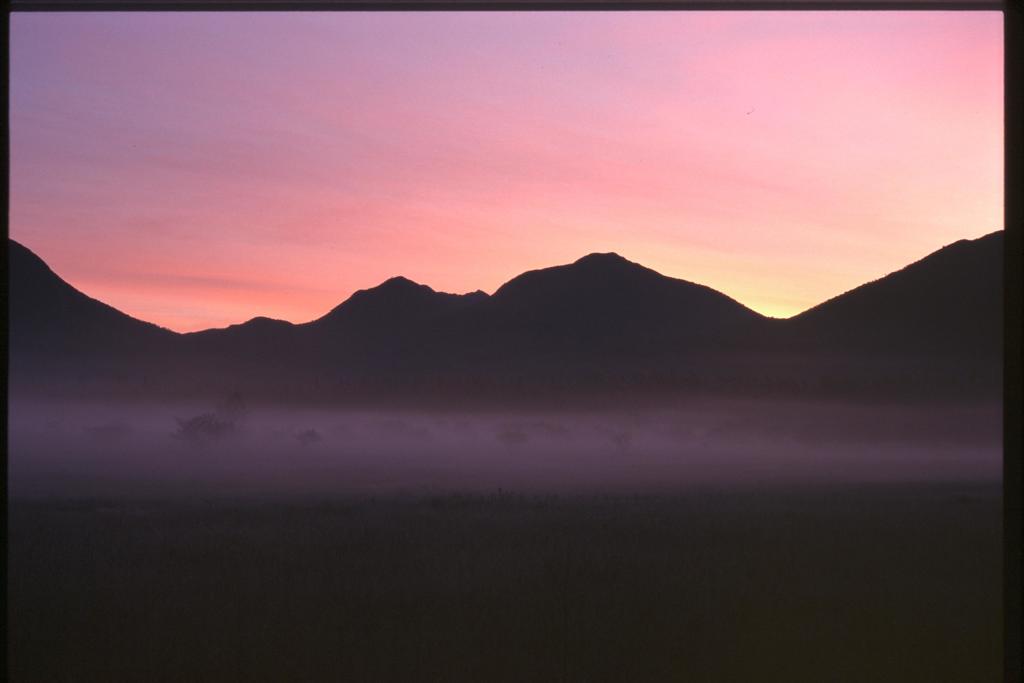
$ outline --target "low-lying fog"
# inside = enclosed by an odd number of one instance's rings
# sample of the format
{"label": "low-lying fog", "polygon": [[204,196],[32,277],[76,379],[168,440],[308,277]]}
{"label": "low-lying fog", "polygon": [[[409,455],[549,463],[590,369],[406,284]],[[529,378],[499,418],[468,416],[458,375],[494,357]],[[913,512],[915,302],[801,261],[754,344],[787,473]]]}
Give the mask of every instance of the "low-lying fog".
{"label": "low-lying fog", "polygon": [[767,402],[703,402],[644,412],[524,413],[364,412],[205,405],[46,404],[12,397],[9,402],[9,492],[13,497],[62,496],[114,496],[365,495],[464,491],[559,492],[601,491],[631,493],[679,490],[698,485],[724,486],[768,483],[968,481],[999,481],[1002,459],[1001,405],[918,406]]}

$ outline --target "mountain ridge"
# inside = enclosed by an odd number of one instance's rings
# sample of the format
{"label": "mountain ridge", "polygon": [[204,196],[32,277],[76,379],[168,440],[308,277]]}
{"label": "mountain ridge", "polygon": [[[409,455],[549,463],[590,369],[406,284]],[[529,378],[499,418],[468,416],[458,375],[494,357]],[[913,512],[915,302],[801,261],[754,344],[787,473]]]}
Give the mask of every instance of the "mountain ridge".
{"label": "mountain ridge", "polygon": [[216,327],[180,332],[137,318],[86,294],[58,276],[44,260],[27,247],[12,238],[8,238],[8,253],[26,254],[64,284],[82,295],[127,317],[178,335],[187,335],[238,328],[267,321],[286,324],[297,327],[321,321],[340,309],[354,298],[381,291],[415,288],[445,297],[460,297],[464,299],[476,299],[493,298],[509,286],[527,276],[576,266],[611,265],[616,267],[631,266],[657,276],[711,291],[749,310],[762,318],[776,320],[792,320],[811,313],[837,300],[906,270],[925,260],[954,249],[997,237],[1001,240],[1003,230],[997,230],[977,238],[964,238],[944,246],[897,270],[883,275],[831,297],[800,312],[784,318],[769,316],[759,313],[710,286],[666,275],[625,258],[616,252],[591,252],[570,263],[529,270],[511,278],[497,288],[493,295],[479,289],[460,294],[439,291],[401,275],[392,276],[375,286],[357,290],[324,314],[307,322],[297,322],[261,315],[236,323],[230,323],[223,327]]}
{"label": "mountain ridge", "polygon": [[180,334],[133,318],[76,290],[27,249],[11,239],[11,374],[19,387],[62,392],[71,383],[84,392],[100,386],[137,392],[218,393],[225,386],[271,396],[314,393],[334,398],[499,395],[615,394],[651,391],[823,391],[838,386],[896,387],[909,381],[951,391],[964,386],[993,385],[1001,341],[1001,231],[978,239],[958,241],[890,274],[844,293],[789,319],[768,318],[709,287],[660,274],[612,252],[586,254],[572,263],[527,271],[506,282],[493,293],[449,294],[398,276],[357,292],[316,320],[298,324],[261,316],[227,327]]}
{"label": "mountain ridge", "polygon": [[[823,343],[839,344],[871,350],[882,346],[911,348],[923,337],[929,337],[939,349],[983,351],[991,355],[1000,353],[1003,285],[1002,263],[1003,233],[999,231],[971,240],[958,240],[881,278],[870,281],[830,299],[788,319],[790,327],[796,333],[816,337]],[[873,326],[884,326],[884,337],[867,325],[869,318]],[[970,274],[966,277],[951,278],[954,273]]]}
{"label": "mountain ridge", "polygon": [[[33,252],[17,242],[9,239],[8,244],[9,289],[8,306],[10,317],[19,322],[18,328],[9,330],[9,339],[16,340],[27,331],[26,326],[32,327],[36,333],[52,334],[51,321],[41,314],[53,310],[72,316],[92,316],[99,322],[113,327],[113,332],[134,331],[154,337],[174,335],[178,333],[150,322],[135,318],[109,305],[82,292],[68,283],[53,271],[46,262]],[[89,326],[92,332],[107,332],[93,324]]]}

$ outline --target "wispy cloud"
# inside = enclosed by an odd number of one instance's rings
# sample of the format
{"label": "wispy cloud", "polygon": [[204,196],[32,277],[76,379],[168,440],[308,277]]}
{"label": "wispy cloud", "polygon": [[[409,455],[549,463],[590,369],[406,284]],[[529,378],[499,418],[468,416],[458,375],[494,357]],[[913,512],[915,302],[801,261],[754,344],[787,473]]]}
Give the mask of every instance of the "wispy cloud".
{"label": "wispy cloud", "polygon": [[328,309],[352,292],[399,273],[447,291],[491,290],[522,270],[612,249],[678,277],[707,284],[772,315],[792,314],[955,240],[1002,228],[1002,45],[1000,13],[646,13],[32,14],[11,17],[11,231],[61,269],[102,287],[112,304],[128,309],[144,292],[159,321],[169,325],[175,305],[192,311],[199,296],[223,325],[253,313],[300,321]]}

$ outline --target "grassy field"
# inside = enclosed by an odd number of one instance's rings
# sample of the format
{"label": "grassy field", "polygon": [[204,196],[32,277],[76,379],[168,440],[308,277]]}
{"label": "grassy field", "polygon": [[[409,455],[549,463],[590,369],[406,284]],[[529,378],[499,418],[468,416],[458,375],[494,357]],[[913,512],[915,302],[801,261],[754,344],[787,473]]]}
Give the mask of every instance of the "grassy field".
{"label": "grassy field", "polygon": [[998,485],[884,485],[690,491],[679,495],[553,496],[512,494],[366,497],[313,501],[239,501],[15,500],[9,506],[8,648],[10,681],[64,681],[821,681],[982,682],[1001,678],[1001,494]]}

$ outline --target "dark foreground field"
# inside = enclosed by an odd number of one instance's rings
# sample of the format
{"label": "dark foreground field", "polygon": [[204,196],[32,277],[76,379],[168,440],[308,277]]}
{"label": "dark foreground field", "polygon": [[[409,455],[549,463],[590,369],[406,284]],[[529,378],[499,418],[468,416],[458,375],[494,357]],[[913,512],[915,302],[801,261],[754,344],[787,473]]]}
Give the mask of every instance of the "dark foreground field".
{"label": "dark foreground field", "polygon": [[521,496],[509,495],[361,498],[321,502],[218,502],[13,501],[9,507],[8,667],[11,681],[751,681],[998,681],[1001,675],[1001,493],[996,484],[881,485],[694,491],[678,496]]}

